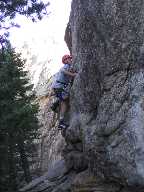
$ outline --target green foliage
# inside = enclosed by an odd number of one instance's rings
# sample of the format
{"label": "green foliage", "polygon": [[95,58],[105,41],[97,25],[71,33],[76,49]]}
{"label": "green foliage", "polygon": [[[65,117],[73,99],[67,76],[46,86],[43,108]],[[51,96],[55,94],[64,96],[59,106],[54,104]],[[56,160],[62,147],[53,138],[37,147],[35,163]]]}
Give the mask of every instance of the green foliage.
{"label": "green foliage", "polygon": [[0,18],[1,22],[5,22],[6,18],[11,19],[13,19],[16,15],[17,14],[28,16],[32,17],[34,19],[36,18],[41,19],[44,14],[46,14],[46,8],[49,3],[45,4],[41,1],[37,0],[4,0],[0,1]]}
{"label": "green foliage", "polygon": [[14,18],[18,15],[22,15],[31,18],[33,22],[37,21],[42,19],[44,15],[47,15],[47,11],[46,9],[49,4],[50,3],[43,3],[43,1],[41,0],[0,0],[0,31],[1,29],[0,42],[1,44],[6,41],[7,37],[9,36],[8,29],[12,27],[20,27],[20,25],[14,22]]}
{"label": "green foliage", "polygon": [[[21,165],[26,177],[28,177],[29,167],[28,165],[27,154],[31,152],[30,148],[33,146],[35,139],[39,137],[38,132],[39,128],[37,116],[38,110],[38,105],[35,101],[35,96],[32,91],[32,87],[27,76],[27,72],[23,70],[25,62],[21,59],[20,55],[16,54],[9,45],[5,48],[1,49],[0,56],[0,156],[1,154],[0,162],[0,170],[1,174],[0,183],[0,191],[6,191],[9,187],[11,191],[14,190],[17,185],[18,177],[18,169],[20,169]],[[24,179],[28,181],[27,178]]]}
{"label": "green foliage", "polygon": [[46,8],[49,3],[45,4],[40,0],[0,0],[0,28],[1,32],[0,39],[0,171],[1,175],[0,180],[0,191],[6,192],[4,191],[16,192],[17,185],[19,180],[19,169],[21,173],[22,171],[26,181],[30,181],[29,164],[27,156],[29,156],[32,154],[31,150],[34,144],[35,139],[38,138],[38,128],[39,130],[37,115],[38,109],[38,105],[35,101],[35,96],[32,92],[32,88],[33,86],[29,84],[29,80],[27,77],[27,72],[23,70],[24,64],[26,62],[21,59],[20,55],[16,54],[8,43],[8,29],[13,26],[19,26],[14,23],[14,18],[18,15],[23,15],[32,19],[32,21],[37,21],[35,20],[40,19],[47,13]]}

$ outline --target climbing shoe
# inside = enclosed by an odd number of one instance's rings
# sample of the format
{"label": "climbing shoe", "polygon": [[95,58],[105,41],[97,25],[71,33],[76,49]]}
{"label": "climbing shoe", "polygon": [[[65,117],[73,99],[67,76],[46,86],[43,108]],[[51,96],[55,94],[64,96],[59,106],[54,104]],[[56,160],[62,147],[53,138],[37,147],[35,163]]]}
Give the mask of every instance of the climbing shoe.
{"label": "climbing shoe", "polygon": [[50,109],[51,107],[51,110],[57,113],[58,111],[59,104],[59,100],[57,100],[51,105]]}
{"label": "climbing shoe", "polygon": [[63,120],[60,120],[58,127],[59,130],[63,130],[67,128],[68,126],[66,123],[65,124]]}

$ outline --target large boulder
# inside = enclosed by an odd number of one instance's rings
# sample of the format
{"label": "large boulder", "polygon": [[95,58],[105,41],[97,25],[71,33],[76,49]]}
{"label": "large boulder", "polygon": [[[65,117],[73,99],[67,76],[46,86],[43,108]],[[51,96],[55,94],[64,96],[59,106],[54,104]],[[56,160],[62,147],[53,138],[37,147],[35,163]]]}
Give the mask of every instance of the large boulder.
{"label": "large boulder", "polygon": [[[138,0],[122,0],[118,1],[114,0],[89,0],[85,1],[81,0],[73,0],[69,24],[71,29],[72,52],[74,60],[74,64],[79,72],[74,82],[71,97],[71,123],[77,117],[79,117],[78,125],[71,126],[67,132],[67,140],[77,132],[75,127],[79,127],[78,135],[75,137],[80,138],[83,145],[83,150],[88,160],[88,164],[89,168],[94,174],[104,178],[117,181],[125,185],[140,186],[144,186],[144,71],[143,67],[144,43],[144,1]],[[68,131],[73,132],[68,138]]]}

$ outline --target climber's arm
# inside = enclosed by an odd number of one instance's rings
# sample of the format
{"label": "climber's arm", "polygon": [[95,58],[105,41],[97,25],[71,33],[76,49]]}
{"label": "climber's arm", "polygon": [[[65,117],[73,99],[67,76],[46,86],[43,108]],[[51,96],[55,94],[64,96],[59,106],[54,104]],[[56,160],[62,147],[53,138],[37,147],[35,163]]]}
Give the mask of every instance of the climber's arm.
{"label": "climber's arm", "polygon": [[63,70],[64,74],[71,76],[72,77],[74,77],[78,74],[76,72],[72,72],[65,70]]}
{"label": "climber's arm", "polygon": [[55,92],[53,88],[50,90],[49,97],[50,95],[50,97],[55,95]]}

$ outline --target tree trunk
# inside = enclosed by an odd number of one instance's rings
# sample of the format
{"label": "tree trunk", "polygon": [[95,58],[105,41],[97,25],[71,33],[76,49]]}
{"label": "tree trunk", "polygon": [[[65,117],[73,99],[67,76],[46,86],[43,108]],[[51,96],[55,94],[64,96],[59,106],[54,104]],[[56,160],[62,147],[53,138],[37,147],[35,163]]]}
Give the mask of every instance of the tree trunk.
{"label": "tree trunk", "polygon": [[29,164],[26,154],[24,146],[23,140],[19,140],[18,146],[21,159],[22,166],[24,173],[25,180],[27,183],[31,181],[32,180],[31,177],[30,171]]}
{"label": "tree trunk", "polygon": [[16,170],[16,164],[14,156],[14,147],[11,137],[9,139],[9,144],[8,159],[8,171],[9,175],[8,184],[8,191],[11,192],[16,192],[17,190],[17,183],[16,179],[17,175]]}

